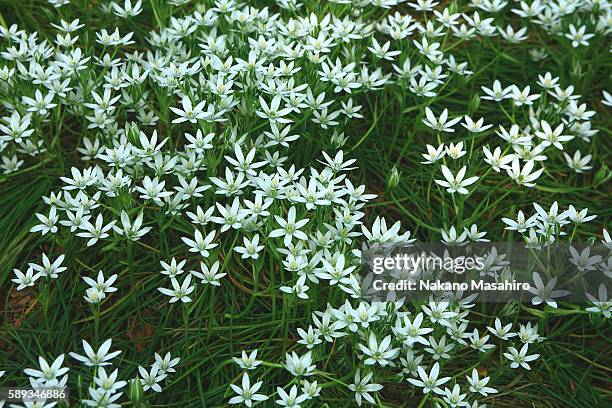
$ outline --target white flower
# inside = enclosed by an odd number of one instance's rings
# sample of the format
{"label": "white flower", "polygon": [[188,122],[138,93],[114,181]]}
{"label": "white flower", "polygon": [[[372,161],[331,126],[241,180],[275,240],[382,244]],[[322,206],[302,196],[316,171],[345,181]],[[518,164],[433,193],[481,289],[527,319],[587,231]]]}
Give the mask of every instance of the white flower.
{"label": "white flower", "polygon": [[156,365],[159,369],[160,374],[167,373],[173,373],[177,371],[173,368],[181,361],[179,357],[172,358],[170,352],[167,352],[162,359],[161,354],[155,353],[155,361],[154,365]]}
{"label": "white flower", "polygon": [[460,124],[470,132],[475,133],[480,133],[485,131],[493,126],[492,124],[484,125],[484,118],[481,118],[475,122],[468,116],[466,115],[464,118],[465,123]]}
{"label": "white flower", "polygon": [[540,131],[536,131],[535,135],[542,139],[543,139],[542,145],[545,147],[552,145],[560,150],[564,150],[563,149],[562,143],[570,140],[574,138],[574,136],[568,135],[562,135],[564,127],[563,123],[559,124],[554,130],[551,127],[546,121],[542,120],[540,123],[541,129]]}
{"label": "white flower", "polygon": [[183,268],[186,262],[185,260],[181,261],[177,263],[176,259],[173,257],[169,264],[163,261],[160,261],[160,265],[161,265],[163,269],[161,272],[162,274],[171,276],[172,277],[182,274],[185,270]]}
{"label": "white flower", "polygon": [[193,177],[188,183],[181,175],[178,178],[180,185],[174,187],[177,192],[186,200],[192,197],[201,198],[203,197],[202,192],[207,190],[212,186],[208,185],[198,185],[198,177]]}
{"label": "white flower", "polygon": [[295,285],[291,286],[282,286],[278,289],[285,293],[291,294],[295,294],[299,298],[304,299],[308,299],[307,292],[310,286],[305,285],[306,276],[302,274],[298,279]]}
{"label": "white flower", "polygon": [[452,343],[447,345],[446,342],[446,337],[444,334],[438,342],[433,336],[429,336],[429,345],[432,347],[426,347],[425,350],[432,355],[433,360],[438,360],[442,358],[445,359],[449,359],[451,356],[447,353],[451,350],[456,346]]}
{"label": "white flower", "polygon": [[217,231],[213,230],[204,237],[200,231],[196,229],[194,233],[194,240],[186,237],[181,237],[181,240],[190,247],[189,252],[199,253],[203,258],[207,258],[209,255],[209,250],[214,248],[219,244],[211,242],[215,239],[216,232]]}
{"label": "white flower", "polygon": [[495,348],[495,345],[491,344],[487,344],[487,342],[490,337],[490,335],[485,334],[484,336],[480,336],[476,328],[468,338],[470,342],[470,347],[484,353],[491,349]]}
{"label": "white flower", "polygon": [[225,273],[218,273],[220,266],[219,261],[215,261],[210,268],[203,262],[200,262],[200,266],[201,272],[195,271],[189,271],[195,277],[201,279],[201,283],[206,284],[210,284],[214,286],[220,286],[219,280],[227,274]]}
{"label": "white flower", "polygon": [[439,387],[449,381],[452,378],[448,377],[438,378],[440,371],[439,363],[436,362],[431,369],[429,374],[426,373],[424,369],[420,366],[417,369],[420,380],[418,379],[409,378],[408,381],[412,384],[419,387],[423,388],[423,393],[427,394],[433,391],[435,393],[441,395],[445,395],[444,391]]}
{"label": "white flower", "polygon": [[130,0],[125,0],[123,7],[119,6],[116,2],[112,2],[111,4],[113,8],[116,15],[123,18],[127,18],[136,16],[142,12],[142,0],[137,0],[133,6]]}
{"label": "white flower", "polygon": [[586,311],[592,313],[600,313],[604,315],[604,317],[609,318],[612,316],[612,299],[608,298],[606,285],[604,283],[600,283],[598,290],[598,294],[599,298],[596,298],[590,294],[586,292],[586,296],[593,305],[592,307],[586,308]]}
{"label": "white flower", "polygon": [[499,80],[495,80],[491,89],[487,88],[483,86],[481,88],[487,95],[482,97],[482,99],[489,100],[500,101],[507,98],[511,97],[511,93],[513,89],[513,86],[509,86],[503,89]]}
{"label": "white flower", "polygon": [[475,176],[464,179],[467,168],[466,166],[462,167],[459,171],[455,177],[453,175],[448,167],[442,164],[441,169],[443,174],[446,180],[441,180],[435,179],[434,181],[438,184],[442,186],[447,188],[447,192],[451,194],[457,192],[464,195],[469,193],[466,187],[476,182],[480,178],[477,176]]}
{"label": "white flower", "polygon": [[[98,386],[100,390],[106,392],[110,395],[114,394],[120,389],[127,385],[127,381],[117,381],[119,370],[115,369],[109,376],[104,367],[99,367],[97,370],[97,374],[94,378],[94,383]],[[121,395],[121,393],[118,394]]]}
{"label": "white flower", "polygon": [[171,277],[171,281],[172,289],[163,288],[163,287],[157,289],[163,294],[171,297],[168,303],[173,303],[180,300],[184,303],[188,303],[192,301],[192,300],[188,295],[192,293],[195,289],[195,286],[191,286],[191,281],[192,275],[188,274],[180,285],[176,278]]}
{"label": "white flower", "polygon": [[284,365],[285,367],[292,375],[297,377],[302,376],[310,376],[314,374],[314,370],[316,369],[316,365],[312,364],[312,354],[310,351],[301,357],[294,352],[286,354],[286,361]]}
{"label": "white flower", "polygon": [[37,89],[35,92],[34,98],[23,96],[22,99],[23,103],[28,106],[27,109],[28,112],[34,112],[42,116],[46,116],[49,110],[57,106],[58,105],[52,102],[54,98],[55,94],[51,91],[47,95],[43,96],[40,90]]}
{"label": "white flower", "polygon": [[61,265],[65,258],[64,254],[58,256],[53,263],[52,263],[44,252],[42,255],[42,266],[37,264],[32,263],[28,263],[29,267],[38,272],[43,276],[49,277],[54,279],[58,278],[58,274],[65,271],[68,268]]}
{"label": "white flower", "polygon": [[531,368],[528,363],[528,362],[536,360],[540,356],[539,354],[527,355],[528,349],[529,344],[524,344],[519,352],[515,347],[508,347],[508,353],[504,353],[502,354],[512,362],[510,366],[511,368],[515,368],[522,367],[528,370]]}
{"label": "white flower", "polygon": [[538,179],[544,170],[543,168],[539,169],[532,173],[535,164],[535,160],[530,160],[526,162],[522,169],[520,167],[520,163],[519,159],[515,157],[512,161],[511,166],[505,169],[508,174],[517,184],[526,186],[527,187],[534,187],[535,185],[534,181]]}
{"label": "white flower", "polygon": [[451,133],[454,132],[453,126],[462,120],[461,116],[453,119],[448,120],[448,111],[446,108],[437,119],[429,107],[425,107],[426,118],[422,120],[425,125],[435,130],[442,132],[447,132]]}
{"label": "white flower", "polygon": [[441,230],[442,240],[445,244],[453,246],[456,245],[460,246],[465,245],[468,238],[469,231],[465,229],[460,235],[457,235],[456,227],[451,226],[448,232]]}
{"label": "white flower", "polygon": [[142,227],[144,213],[140,212],[133,224],[131,222],[127,213],[122,210],[121,214],[121,218],[122,228],[118,227],[117,225],[113,225],[114,231],[121,235],[125,236],[128,240],[135,241],[139,240],[143,236],[153,229],[150,227]]}
{"label": "white flower", "polygon": [[316,110],[312,112],[313,118],[311,119],[313,122],[318,124],[321,128],[326,129],[331,126],[335,126],[341,123],[335,120],[340,114],[339,110],[329,113],[327,108],[323,108],[320,110]]}
{"label": "white flower", "polygon": [[106,296],[105,292],[93,287],[89,287],[86,291],[84,298],[87,302],[93,304],[97,304],[99,303],[106,298]]}
{"label": "white flower", "polygon": [[[245,172],[238,172],[237,176],[234,176],[234,174],[229,167],[226,167],[225,172],[225,180],[217,177],[210,177],[210,181],[218,187],[214,194],[222,194],[226,196],[239,195],[243,193],[242,188],[246,187],[250,183],[247,181],[245,181]],[[221,203],[217,203],[217,207],[219,207]]]}
{"label": "white flower", "polygon": [[554,89],[557,85],[558,80],[559,82],[559,77],[552,77],[552,75],[550,72],[546,72],[544,76],[538,74],[538,85],[539,85],[544,88],[549,89]]}
{"label": "white flower", "polygon": [[66,367],[62,367],[64,360],[65,355],[62,354],[56,358],[50,366],[45,359],[41,356],[38,357],[39,365],[40,369],[39,370],[28,368],[24,369],[24,373],[35,380],[39,380],[46,384],[46,383],[50,383],[65,374],[70,370]]}
{"label": "white flower", "polygon": [[262,361],[256,359],[258,351],[259,350],[255,349],[251,353],[247,355],[246,351],[243,350],[240,358],[234,357],[231,359],[243,369],[249,370],[253,370],[257,368],[262,362]]}
{"label": "white flower", "polygon": [[286,393],[284,389],[280,387],[277,387],[277,392],[280,399],[275,401],[279,406],[283,406],[289,408],[300,408],[300,404],[308,399],[308,396],[305,394],[297,395],[298,389],[294,384],[291,388],[289,393]]}
{"label": "white flower", "polygon": [[592,166],[588,165],[592,159],[592,155],[587,155],[583,157],[581,152],[578,149],[571,158],[568,154],[564,152],[563,155],[569,168],[573,169],[577,173],[582,173],[592,169]]}
{"label": "white flower", "polygon": [[0,122],[0,131],[6,136],[0,136],[0,141],[13,141],[16,143],[21,143],[34,133],[35,129],[29,129],[31,121],[32,115],[29,113],[21,117],[18,111],[14,110],[10,117],[1,117],[7,124],[6,126]]}
{"label": "white flower", "polygon": [[204,137],[202,131],[199,129],[197,129],[195,137],[188,133],[185,133],[185,137],[190,143],[185,146],[192,149],[197,153],[202,153],[207,150],[213,148],[213,144],[211,143],[215,137],[215,133],[210,133],[205,136]]}
{"label": "white flower", "polygon": [[364,362],[365,365],[373,365],[377,363],[383,367],[387,365],[399,355],[400,349],[398,348],[391,348],[391,341],[392,339],[390,335],[385,337],[380,343],[377,340],[376,335],[370,331],[367,347],[360,343],[359,346],[360,350],[368,357]]}
{"label": "white flower", "polygon": [[100,270],[97,275],[97,279],[95,280],[89,277],[84,276],[82,277],[85,282],[93,288],[100,292],[105,293],[111,293],[117,291],[117,289],[111,285],[117,280],[117,274],[114,274],[107,279],[105,279],[102,271]]}
{"label": "white flower", "polygon": [[97,351],[94,351],[90,344],[85,340],[83,338],[82,343],[85,356],[72,352],[68,353],[71,357],[89,367],[100,366],[106,366],[111,364],[110,360],[119,355],[122,351],[116,351],[109,353],[112,343],[112,339],[108,339],[101,344]]}
{"label": "white flower", "polygon": [[375,404],[375,400],[369,393],[374,392],[384,389],[382,385],[374,383],[369,383],[373,376],[373,372],[368,373],[362,379],[361,376],[360,369],[357,369],[355,375],[353,384],[349,384],[348,388],[355,393],[355,400],[360,407],[362,404],[362,399],[364,399],[371,404]]}
{"label": "white flower", "polygon": [[400,362],[404,368],[402,371],[405,375],[417,376],[418,374],[417,368],[421,365],[423,359],[423,355],[416,355],[413,349],[408,349],[406,354],[406,358],[400,358]]}
{"label": "white flower", "polygon": [[515,156],[511,154],[502,156],[502,151],[500,147],[496,147],[492,153],[487,146],[483,146],[483,151],[485,155],[484,161],[492,166],[493,170],[499,173],[501,169],[508,169],[508,164],[512,162]]}
{"label": "white flower", "polygon": [[449,325],[448,320],[458,315],[455,311],[447,310],[449,307],[449,302],[444,301],[438,302],[430,301],[427,306],[421,306],[424,313],[429,316],[429,320],[433,323],[438,323],[444,326]]}
{"label": "white flower", "polygon": [[515,220],[508,218],[502,218],[503,222],[508,225],[505,229],[517,231],[521,233],[525,232],[529,229],[535,226],[537,222],[536,217],[538,216],[534,215],[527,220],[522,210],[519,210],[517,214],[517,219]]}
{"label": "white flower", "polygon": [[511,97],[513,100],[516,106],[528,105],[528,106],[532,105],[534,101],[540,98],[540,94],[534,94],[530,95],[530,85],[527,86],[522,90],[515,85],[512,89],[512,93]]}
{"label": "white flower", "polygon": [[523,343],[533,343],[536,341],[541,341],[545,339],[538,334],[538,324],[534,327],[531,326],[531,322],[528,322],[527,325],[520,324],[519,328],[518,337]]}
{"label": "white flower", "polygon": [[34,274],[33,269],[29,267],[24,275],[19,269],[12,269],[17,278],[12,279],[11,281],[18,284],[15,290],[21,290],[27,287],[33,286],[36,281],[41,276],[41,272]]}
{"label": "white flower", "polygon": [[164,204],[161,199],[171,196],[173,193],[168,191],[164,191],[165,181],[159,181],[158,176],[152,179],[148,176],[145,176],[143,180],[143,187],[136,186],[135,190],[141,193],[140,198],[153,200],[153,202],[160,206]]}
{"label": "white flower", "polygon": [[357,167],[349,167],[356,162],[356,159],[352,159],[344,160],[344,152],[341,150],[336,153],[333,159],[324,151],[321,152],[324,158],[324,161],[320,160],[319,161],[336,173],[355,169]]}
{"label": "white flower", "polygon": [[174,123],[180,123],[188,121],[195,124],[199,120],[209,120],[214,115],[209,105],[208,111],[204,112],[203,110],[206,104],[206,101],[199,102],[196,106],[193,106],[191,101],[189,97],[185,95],[181,101],[182,109],[174,107],[169,107],[178,117],[171,122]]}
{"label": "white flower", "polygon": [[210,218],[212,221],[221,225],[221,233],[225,232],[231,228],[236,229],[243,227],[243,223],[248,212],[240,207],[240,201],[238,197],[235,197],[232,203],[231,207],[227,205],[223,207],[220,203],[216,203],[217,209],[221,216],[219,217],[215,216]]}
{"label": "white flower", "polygon": [[420,163],[424,164],[431,164],[435,163],[440,160],[445,156],[446,152],[444,144],[439,145],[438,148],[428,144],[426,147],[428,152],[427,154],[421,154],[426,160]]}
{"label": "white flower", "polygon": [[267,400],[269,397],[262,394],[257,394],[257,392],[261,387],[263,383],[262,381],[257,382],[251,386],[249,377],[247,373],[245,372],[242,377],[242,382],[240,387],[234,384],[230,384],[230,386],[237,395],[229,400],[229,404],[237,404],[244,403],[247,407],[251,407],[255,403]]}
{"label": "white flower", "polygon": [[523,27],[516,31],[515,32],[513,26],[507,25],[505,30],[498,26],[498,30],[502,37],[511,43],[515,44],[523,41],[529,37],[525,34],[527,31],[527,27]]}
{"label": "white flower", "polygon": [[43,236],[48,233],[55,234],[58,230],[57,226],[55,225],[59,220],[55,206],[52,206],[49,211],[49,215],[47,216],[37,213],[35,215],[41,223],[32,227],[29,232],[41,232]]}
{"label": "white flower", "polygon": [[467,380],[470,385],[469,390],[474,393],[478,393],[485,397],[489,394],[493,394],[499,392],[495,389],[486,385],[490,382],[490,377],[485,377],[480,380],[478,372],[475,368],[472,371],[471,376],[466,376]]}
{"label": "white flower", "polygon": [[496,317],[495,322],[495,328],[487,326],[487,329],[493,334],[501,339],[506,340],[517,335],[517,333],[509,332],[514,324],[510,323],[504,326],[502,324],[500,319]]}
{"label": "white flower", "polygon": [[444,391],[444,395],[443,400],[452,408],[465,406],[464,398],[465,399],[467,394],[460,394],[460,388],[459,384],[455,384],[452,390],[446,387]]}
{"label": "white flower", "polygon": [[417,314],[413,321],[411,322],[408,316],[404,316],[403,319],[396,319],[396,326],[392,328],[395,335],[402,340],[408,347],[412,347],[416,342],[426,346],[430,344],[423,335],[433,332],[433,328],[429,328],[421,327],[424,316],[422,312]]}
{"label": "white flower", "polygon": [[238,246],[234,247],[234,251],[240,253],[242,259],[259,259],[259,253],[264,247],[263,245],[259,245],[259,235],[256,233],[250,241],[246,236],[243,239],[244,246]]}
{"label": "white flower", "polygon": [[533,279],[535,286],[530,286],[529,291],[535,295],[530,302],[534,305],[538,305],[545,302],[551,307],[556,308],[557,304],[554,298],[564,297],[570,294],[570,292],[565,290],[554,290],[557,280],[556,276],[549,280],[545,286],[538,272],[533,272]]}
{"label": "white flower", "polygon": [[586,26],[580,26],[577,30],[574,24],[569,24],[569,33],[564,33],[565,37],[571,40],[572,47],[576,48],[580,46],[588,46],[589,44],[588,40],[594,37],[596,34],[585,33],[586,29]]}
{"label": "white flower", "polygon": [[563,225],[569,223],[569,221],[566,221],[568,214],[567,212],[563,212],[559,213],[558,201],[553,202],[553,203],[548,211],[544,210],[540,205],[534,202],[533,205],[536,210],[537,214],[537,219],[550,226],[555,226],[556,224]]}
{"label": "white flower", "polygon": [[394,60],[394,57],[401,54],[401,51],[390,51],[390,42],[388,41],[381,46],[373,36],[372,39],[372,47],[368,47],[368,50],[372,52],[376,57],[387,60],[392,61]]}
{"label": "white flower", "polygon": [[496,131],[496,134],[509,143],[513,146],[518,145],[524,146],[531,145],[531,137],[524,134],[521,130],[518,125],[515,124],[511,126],[508,132],[503,126],[499,125],[499,131]]}
{"label": "white flower", "polygon": [[91,168],[84,169],[82,173],[76,168],[72,166],[71,170],[72,178],[64,177],[59,178],[67,184],[67,185],[62,188],[65,190],[75,190],[73,189],[85,190],[89,186],[93,185],[96,181],[96,173],[94,173],[95,169]]}
{"label": "white flower", "polygon": [[463,149],[465,143],[461,142],[460,142],[455,145],[455,144],[451,142],[448,147],[445,148],[446,152],[447,155],[451,158],[455,160],[456,160],[464,156],[464,155],[468,152]]}
{"label": "white flower", "polygon": [[534,0],[533,2],[529,3],[522,1],[520,2],[521,10],[517,9],[512,9],[511,11],[516,14],[522,17],[526,18],[531,17],[535,17],[543,11],[545,7],[540,0]]}
{"label": "white flower", "polygon": [[298,343],[306,345],[307,349],[312,349],[315,345],[323,343],[320,338],[320,334],[318,330],[313,329],[313,327],[309,326],[307,331],[301,328],[297,328],[298,335],[302,338],[298,342]]}
{"label": "white flower", "polygon": [[612,108],[612,94],[604,90],[603,89],[602,94],[604,98],[602,101],[602,104],[607,106],[611,106]]}
{"label": "white flower", "polygon": [[138,370],[141,378],[140,380],[144,391],[151,389],[156,392],[162,392],[161,386],[158,383],[165,379],[167,376],[167,374],[159,372],[159,367],[155,364],[151,366],[150,372],[143,367],[139,365]]}
{"label": "white flower", "polygon": [[95,225],[88,221],[84,220],[81,227],[82,232],[75,234],[80,237],[89,238],[87,242],[87,246],[93,246],[100,239],[108,238],[109,236],[108,231],[112,229],[116,221],[113,221],[105,225],[101,212],[96,219]]}
{"label": "white flower", "polygon": [[280,123],[284,124],[293,122],[289,119],[284,117],[291,112],[291,108],[286,108],[280,109],[280,105],[282,100],[280,95],[275,95],[269,106],[263,97],[259,96],[259,101],[262,109],[255,112],[260,118],[268,119],[271,123]]}
{"label": "white flower", "polygon": [[323,266],[315,274],[317,278],[328,280],[330,285],[336,285],[353,272],[356,268],[356,266],[350,266],[346,265],[346,260],[344,255],[340,253],[335,253],[331,262],[324,258],[322,260]]}
{"label": "white flower", "polygon": [[604,238],[601,242],[607,249],[612,251],[612,238],[610,235],[610,234],[607,229],[604,228],[602,231],[603,237]]}
{"label": "white flower", "polygon": [[236,156],[236,159],[225,155],[225,159],[231,164],[239,171],[244,172],[251,175],[256,175],[255,169],[259,168],[265,165],[265,161],[253,163],[256,151],[254,148],[249,151],[245,157],[240,146],[237,142],[234,147],[234,152]]}
{"label": "white flower", "polygon": [[276,215],[274,216],[277,222],[282,227],[271,232],[267,235],[271,238],[283,236],[284,245],[288,246],[294,237],[300,240],[307,240],[306,234],[299,230],[310,221],[308,219],[304,219],[296,221],[296,210],[293,206],[288,210],[287,221],[281,217]]}
{"label": "white flower", "polygon": [[308,399],[313,399],[319,396],[321,391],[322,387],[319,386],[317,381],[310,382],[306,380],[305,379],[302,383],[302,392],[306,395]]}
{"label": "white flower", "polygon": [[575,265],[578,271],[582,272],[595,270],[597,265],[599,265],[602,261],[602,256],[598,255],[590,256],[591,248],[589,247],[584,248],[580,253],[572,246],[570,246],[569,249],[571,257],[569,260],[571,264]]}
{"label": "white flower", "polygon": [[212,215],[216,207],[211,206],[204,212],[202,208],[198,205],[196,208],[196,213],[190,212],[186,212],[186,214],[191,220],[193,224],[201,225],[205,225],[212,221]]}

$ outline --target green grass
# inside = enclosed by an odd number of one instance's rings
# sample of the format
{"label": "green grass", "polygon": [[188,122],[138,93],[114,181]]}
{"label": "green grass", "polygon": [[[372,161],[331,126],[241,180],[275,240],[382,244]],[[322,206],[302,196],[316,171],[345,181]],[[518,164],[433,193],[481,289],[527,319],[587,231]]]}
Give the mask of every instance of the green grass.
{"label": "green grass", "polygon": [[[192,406],[225,407],[232,393],[227,384],[240,382],[241,370],[230,360],[244,350],[259,349],[259,357],[266,361],[255,376],[265,382],[268,395],[291,380],[289,373],[278,368],[286,352],[300,350],[296,328],[309,326],[311,312],[324,309],[327,302],[337,307],[345,300],[341,291],[323,285],[305,302],[284,295],[277,289],[291,279],[274,247],[279,243],[268,239],[262,257],[257,262],[245,262],[231,249],[242,242],[238,234],[226,235],[215,255],[227,275],[218,287],[199,287],[192,303],[168,305],[167,300],[156,288],[169,285],[159,275],[159,260],[188,259],[188,265],[198,265],[199,257],[187,252],[180,238],[194,233],[186,218],[167,218],[156,208],[125,198],[114,200],[116,214],[122,206],[138,205],[150,212],[146,223],[155,229],[143,239],[129,245],[123,239],[102,240],[92,249],[63,228],[54,239],[27,232],[37,222],[34,213],[48,211],[41,198],[62,187],[60,178],[71,166],[84,167],[74,148],[81,145],[81,135],[92,135],[79,120],[69,118],[41,126],[49,138],[57,134],[62,141],[44,157],[28,162],[21,171],[0,179],[0,370],[7,370],[0,385],[24,384],[23,368],[37,367],[38,354],[52,358],[70,351],[81,352],[81,338],[99,345],[104,339],[113,337],[113,350],[124,351],[115,361],[123,379],[137,378],[139,365],[148,366],[153,362],[153,353],[169,351],[182,358],[176,373],[170,376],[161,394],[147,394],[149,406],[180,407]],[[602,238],[602,229],[610,224],[611,159],[612,149],[610,109],[601,104],[601,90],[612,90],[609,36],[596,37],[589,48],[573,49],[566,40],[554,41],[532,35],[525,45],[509,46],[497,37],[454,47],[454,56],[478,72],[469,81],[453,77],[432,100],[421,99],[395,83],[378,92],[355,97],[363,107],[364,117],[342,125],[348,140],[344,155],[357,159],[358,169],[351,172],[351,180],[379,196],[365,208],[367,226],[379,215],[398,221],[420,241],[439,241],[441,228],[468,227],[474,222],[493,241],[515,241],[521,237],[504,230],[501,217],[513,218],[519,209],[533,214],[533,201],[546,208],[556,201],[563,207],[587,208],[599,218],[579,228],[574,239]],[[474,137],[463,131],[441,138],[468,145],[468,174],[484,175],[471,195],[453,198],[433,182],[440,172],[420,163],[426,143],[438,144],[432,132],[422,123],[425,105],[438,114],[446,107],[453,114],[468,114],[494,124],[508,123],[508,116],[493,103],[473,100],[483,86],[490,86],[496,78],[505,84],[533,85],[546,70],[558,76],[563,87],[573,84],[576,92],[597,114],[592,124],[600,131],[589,144],[575,140],[569,144],[592,156],[593,173],[577,174],[569,171],[560,152],[551,152],[544,174],[534,189],[515,186],[504,173],[493,173],[483,161],[482,146],[498,140],[492,129]],[[500,393],[480,401],[499,407],[602,407],[612,404],[610,320],[589,314],[577,305],[561,303],[559,309],[479,305],[472,311],[470,328],[482,330],[500,316],[506,321],[538,324],[546,340],[536,347],[540,356],[530,371],[509,369],[506,361],[500,360],[499,347],[485,355],[463,350],[443,366],[463,380],[472,368],[485,369]],[[109,27],[88,1],[76,1],[67,9],[54,10],[42,1],[0,1],[0,18],[51,40],[55,34],[47,22],[79,16],[86,26],[91,50],[96,27]],[[356,366],[355,344],[339,339],[316,356],[319,383],[324,387],[319,407],[354,406],[353,394],[337,382],[351,384]],[[27,262],[39,262],[41,254],[66,254],[67,271],[57,279],[17,293],[11,282],[13,268],[27,269]],[[332,152],[331,131],[314,130],[307,116],[296,121],[294,130],[303,136],[287,154],[296,167],[314,166],[322,151]],[[377,398],[379,407],[413,407],[427,405],[420,390],[387,374],[376,378],[386,386]],[[104,303],[98,324],[83,296],[87,287],[81,276],[94,276],[100,269],[107,276],[117,273],[119,290]],[[170,8],[159,1],[151,0],[137,19],[121,27],[122,32],[133,29],[139,47],[147,31],[168,23]],[[70,388],[73,401],[86,396],[90,372],[70,361]],[[252,115],[230,114],[230,122],[252,138],[258,137],[257,126],[266,122]],[[178,133],[170,127],[162,96],[155,103],[160,112],[159,134],[176,138]],[[530,46],[545,46],[552,57],[541,63],[533,63],[526,52]],[[305,2],[306,11],[342,10],[340,5],[324,5],[311,0]],[[386,183],[393,165],[401,173],[398,185],[390,189]],[[316,83],[316,75],[300,72],[295,81]],[[316,214],[308,225],[328,222],[330,214]],[[202,203],[207,209],[218,197],[207,191]],[[230,153],[224,144],[215,151],[218,158]],[[530,33],[541,33],[541,29],[530,23]],[[519,108],[514,114],[522,119],[527,111]],[[391,72],[391,64],[383,63],[384,72]],[[75,389],[77,378],[84,386]],[[276,224],[270,218],[267,229]]]}

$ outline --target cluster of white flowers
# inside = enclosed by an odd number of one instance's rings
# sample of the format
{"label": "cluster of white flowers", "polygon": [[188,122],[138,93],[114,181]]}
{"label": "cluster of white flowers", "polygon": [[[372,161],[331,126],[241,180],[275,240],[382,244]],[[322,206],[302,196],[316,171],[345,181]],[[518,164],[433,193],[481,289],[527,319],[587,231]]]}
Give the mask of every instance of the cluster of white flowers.
{"label": "cluster of white flowers", "polygon": [[[274,7],[258,8],[236,0],[143,2],[127,0],[96,5],[119,26],[93,31],[78,19],[53,24],[55,40],[11,26],[0,28],[0,92],[4,115],[0,119],[0,168],[8,176],[53,160],[62,145],[75,145],[80,158],[61,179],[61,187],[43,198],[49,210],[35,215],[39,221],[29,230],[49,241],[70,238],[95,251],[111,244],[125,249],[130,260],[135,250],[146,251],[165,233],[178,237],[171,256],[157,258],[161,269],[154,283],[167,302],[186,305],[212,293],[205,288],[222,287],[231,269],[228,260],[252,267],[254,287],[266,257],[282,267],[284,279],[272,290],[296,303],[317,300],[322,289],[331,294],[310,317],[308,327],[297,327],[297,345],[280,361],[265,364],[288,372],[289,381],[274,388],[252,378],[261,366],[257,350],[246,350],[234,360],[243,372],[227,388],[234,394],[224,402],[251,406],[269,399],[284,407],[318,406],[323,380],[353,395],[356,403],[372,402],[392,373],[406,386],[439,395],[449,407],[478,406],[478,400],[498,392],[475,368],[469,374],[441,376],[445,361],[460,353],[487,353],[497,346],[512,369],[531,369],[541,337],[538,325],[493,321],[487,331],[469,325],[474,298],[450,303],[433,300],[421,306],[398,301],[366,302],[362,297],[359,270],[361,243],[411,243],[415,238],[402,224],[377,215],[368,226],[365,207],[377,197],[353,179],[359,164],[351,155],[352,146],[349,124],[375,114],[364,107],[367,97],[390,91],[417,100],[415,125],[438,144],[415,145],[442,196],[450,193],[454,206],[471,196],[489,175],[507,174],[508,192],[532,188],[544,177],[555,178],[544,165],[556,160],[577,174],[593,170],[589,145],[598,132],[591,123],[595,115],[570,84],[548,72],[519,85],[490,80],[467,112],[450,111],[444,107],[447,85],[460,87],[488,66],[460,60],[458,47],[478,40],[490,46],[518,44],[537,34],[581,50],[597,40],[605,42],[611,32],[612,9],[606,0],[532,1],[475,0],[445,6],[431,0],[330,0],[325,13],[307,13],[299,0],[276,0]],[[158,392],[180,359],[157,354],[149,369],[138,365],[139,382],[121,379],[119,368],[111,370],[111,340],[94,339],[99,351],[82,339],[85,356],[69,353],[77,361],[93,369],[88,380],[87,406],[120,407],[122,397],[137,400],[148,390]],[[562,211],[556,201],[548,211],[534,202],[535,212],[530,218],[520,208],[515,219],[500,219],[532,248],[547,245],[597,217],[571,205]],[[64,266],[70,254],[56,251],[13,271],[16,290],[26,290],[76,272]],[[101,270],[94,277],[82,276],[87,285],[82,294],[97,317],[111,298],[127,296],[129,288],[117,275]],[[25,369],[32,386],[63,387],[69,382],[63,354],[50,365],[40,356],[38,369]],[[445,225],[434,226],[448,246],[488,240],[476,223]],[[351,358],[350,384],[342,381],[346,373],[326,373],[323,369],[339,342]],[[610,318],[612,303],[603,284],[587,311]],[[158,29],[142,36],[129,30],[145,10],[157,17]],[[534,275],[540,306],[558,307],[553,298],[562,296]],[[504,113],[504,122],[491,123],[475,114],[479,106]],[[552,49],[528,49],[534,62],[555,58]],[[610,256],[588,267],[612,277]],[[166,21],[159,21],[159,2],[176,8]],[[61,11],[70,7],[68,0],[48,0]],[[304,165],[307,150],[311,145],[318,159]],[[604,228],[604,243],[612,252],[612,240]],[[612,106],[612,96],[604,91],[602,104]],[[518,30],[509,21],[525,23]]]}
{"label": "cluster of white flowers", "polygon": [[[128,385],[128,381],[118,380],[119,369],[115,369],[110,373],[111,360],[119,355],[121,351],[109,352],[113,341],[109,339],[101,344],[96,352],[86,340],[81,341],[85,355],[70,352],[70,356],[85,366],[93,369],[92,377],[93,381],[88,390],[89,398],[82,401],[86,406],[96,407],[117,406],[116,401],[124,395],[120,390]],[[28,368],[23,371],[29,378],[29,382],[32,388],[61,389],[67,387],[69,369],[63,366],[65,355],[63,354],[54,360],[50,366],[43,357],[39,357],[39,369]],[[168,353],[163,357],[155,352],[155,360],[149,371],[141,366],[137,367],[141,377],[137,385],[132,384],[130,393],[142,392],[151,389],[157,392],[163,391],[158,383],[167,377],[169,373],[177,372],[173,367],[178,364],[180,358],[174,358]],[[45,404],[44,400],[25,405],[28,407],[51,406],[55,404]]]}

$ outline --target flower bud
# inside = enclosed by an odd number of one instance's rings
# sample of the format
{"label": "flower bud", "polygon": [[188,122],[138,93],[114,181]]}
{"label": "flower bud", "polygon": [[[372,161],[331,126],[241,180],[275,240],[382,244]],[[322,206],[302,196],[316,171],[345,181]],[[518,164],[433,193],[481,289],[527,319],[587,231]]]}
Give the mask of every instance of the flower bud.
{"label": "flower bud", "polygon": [[143,387],[141,381],[138,378],[134,379],[130,382],[128,397],[133,404],[137,405],[143,400],[144,392]]}
{"label": "flower bud", "polygon": [[395,189],[399,183],[401,176],[401,175],[397,169],[394,165],[390,172],[387,182],[387,186],[389,190]]}
{"label": "flower bud", "polygon": [[612,173],[609,169],[605,163],[601,166],[601,167],[595,174],[594,181],[594,185],[597,186],[607,181],[611,178],[612,178]]}
{"label": "flower bud", "polygon": [[331,141],[334,147],[339,149],[340,148],[344,146],[348,138],[344,135],[344,132],[343,132],[339,134],[338,132],[334,132],[331,138]]}
{"label": "flower bud", "polygon": [[573,78],[582,78],[585,74],[583,71],[582,65],[579,60],[574,59],[573,64],[571,71],[571,74]]}
{"label": "flower bud", "polygon": [[475,111],[476,112],[479,106],[480,102],[480,98],[478,94],[475,94],[471,100],[470,103],[468,110],[468,115],[472,115]]}

